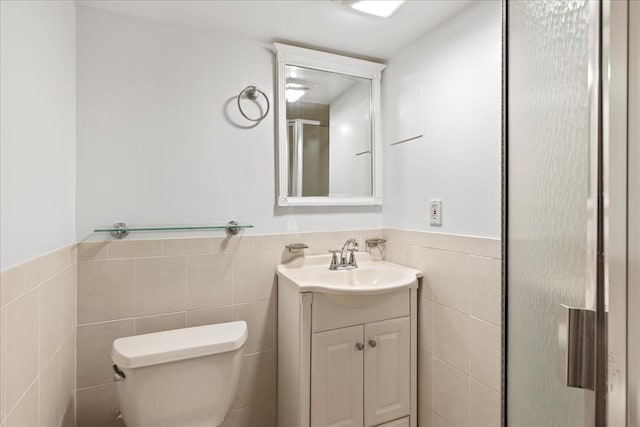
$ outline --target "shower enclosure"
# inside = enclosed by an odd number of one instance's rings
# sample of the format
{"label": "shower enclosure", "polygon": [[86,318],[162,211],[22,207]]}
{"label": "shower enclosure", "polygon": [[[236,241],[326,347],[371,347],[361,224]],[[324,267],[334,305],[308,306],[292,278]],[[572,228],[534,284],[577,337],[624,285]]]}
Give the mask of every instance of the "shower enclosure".
{"label": "shower enclosure", "polygon": [[330,168],[330,155],[329,126],[318,120],[295,119],[288,121],[288,139],[290,156],[289,175],[289,194],[295,197],[310,196],[329,196]]}
{"label": "shower enclosure", "polygon": [[640,120],[632,101],[639,73],[631,58],[638,58],[638,41],[629,36],[639,6],[633,1],[529,1],[509,0],[505,2],[505,175],[504,234],[505,284],[504,385],[505,406],[503,424],[511,426],[638,426],[638,417],[631,409],[637,406],[638,368],[631,363],[638,326],[627,328],[640,305],[626,295],[639,295],[632,282],[634,261],[637,269],[638,216],[637,201],[640,185],[633,183],[640,157],[633,158],[638,142],[627,135],[628,126]]}

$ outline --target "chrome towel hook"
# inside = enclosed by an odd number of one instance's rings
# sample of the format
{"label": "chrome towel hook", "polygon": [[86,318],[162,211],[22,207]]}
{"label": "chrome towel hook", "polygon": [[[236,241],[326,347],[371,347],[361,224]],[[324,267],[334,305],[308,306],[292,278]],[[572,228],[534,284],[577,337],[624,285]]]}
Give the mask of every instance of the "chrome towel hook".
{"label": "chrome towel hook", "polygon": [[[237,104],[241,114],[245,118],[250,121],[254,122],[258,122],[262,120],[266,117],[269,112],[270,107],[270,103],[268,98],[265,93],[255,86],[251,85],[245,88],[238,94],[237,99]],[[240,100],[243,94],[246,94],[246,97],[251,100],[257,100],[260,94],[264,97],[266,101],[266,110],[263,115],[256,119],[250,117],[243,111]]]}

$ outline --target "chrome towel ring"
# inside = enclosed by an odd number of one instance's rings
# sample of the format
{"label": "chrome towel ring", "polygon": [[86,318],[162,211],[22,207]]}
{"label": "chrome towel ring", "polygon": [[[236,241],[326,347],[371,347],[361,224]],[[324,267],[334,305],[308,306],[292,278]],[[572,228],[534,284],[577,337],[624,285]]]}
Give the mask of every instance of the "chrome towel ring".
{"label": "chrome towel ring", "polygon": [[[237,99],[237,103],[239,110],[243,117],[250,121],[254,122],[258,122],[262,120],[266,117],[269,112],[270,107],[270,103],[268,98],[265,93],[254,86],[250,85],[245,88],[238,94]],[[266,110],[263,115],[256,119],[250,117],[243,111],[240,100],[244,93],[248,99],[255,100],[259,97],[260,94],[265,98],[266,102]]]}

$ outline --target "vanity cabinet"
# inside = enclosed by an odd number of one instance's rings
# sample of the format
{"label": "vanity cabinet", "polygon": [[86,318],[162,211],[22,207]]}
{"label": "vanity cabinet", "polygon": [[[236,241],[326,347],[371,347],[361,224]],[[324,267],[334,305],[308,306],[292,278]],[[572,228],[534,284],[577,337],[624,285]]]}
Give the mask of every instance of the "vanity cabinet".
{"label": "vanity cabinet", "polygon": [[418,280],[411,286],[402,290],[378,295],[335,295],[319,292],[300,292],[299,288],[285,277],[278,276],[278,427],[328,427],[333,426],[374,427],[415,427],[417,423],[417,297]]}
{"label": "vanity cabinet", "polygon": [[386,320],[365,325],[364,336],[365,345],[364,356],[364,387],[365,391],[364,402],[365,426],[376,426],[406,416],[410,414],[410,389],[409,385],[411,381],[410,370],[411,359],[410,324],[410,317]]}
{"label": "vanity cabinet", "polygon": [[377,426],[410,414],[410,317],[398,318],[323,332],[313,333],[311,355],[311,399],[312,405],[311,426]]}
{"label": "vanity cabinet", "polygon": [[311,403],[312,407],[311,426],[328,426],[332,425],[351,426],[363,426],[363,400],[364,390],[363,371],[364,363],[363,326],[356,326],[313,334],[311,358]]}

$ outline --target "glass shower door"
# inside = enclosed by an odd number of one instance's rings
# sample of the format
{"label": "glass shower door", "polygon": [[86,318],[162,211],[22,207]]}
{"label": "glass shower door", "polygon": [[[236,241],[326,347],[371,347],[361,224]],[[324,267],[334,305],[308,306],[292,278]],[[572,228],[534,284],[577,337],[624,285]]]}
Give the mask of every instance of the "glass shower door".
{"label": "glass shower door", "polygon": [[507,191],[507,389],[507,425],[517,427],[580,427],[594,425],[595,395],[591,390],[567,387],[558,376],[559,354],[558,312],[562,305],[595,309],[596,294],[597,212],[597,42],[598,17],[597,2],[540,0],[536,1],[509,0],[508,4],[507,81],[508,94]]}

